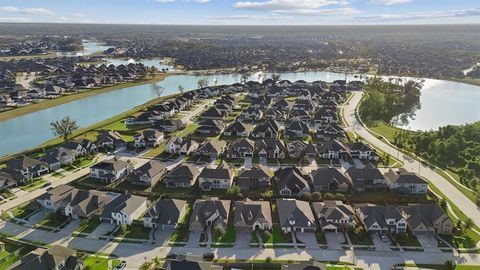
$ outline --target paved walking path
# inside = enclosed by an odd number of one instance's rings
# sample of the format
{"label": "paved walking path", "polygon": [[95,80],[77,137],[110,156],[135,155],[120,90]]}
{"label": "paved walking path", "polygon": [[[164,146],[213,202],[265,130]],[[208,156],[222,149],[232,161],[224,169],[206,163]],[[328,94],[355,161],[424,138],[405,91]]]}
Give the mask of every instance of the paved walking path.
{"label": "paved walking path", "polygon": [[[480,226],[480,211],[478,207],[447,180],[433,170],[405,154],[400,154],[399,159],[403,162],[403,166],[406,170],[417,173],[427,179],[441,191],[448,194],[448,199],[460,209],[466,216],[470,217],[477,226]],[[359,103],[363,92],[354,92],[353,95],[348,104],[345,105],[343,109],[343,116],[346,121],[347,129],[356,133],[362,137],[375,147],[393,156],[397,156],[398,150],[395,148],[379,139],[368,131],[357,118],[355,112],[357,104]]]}

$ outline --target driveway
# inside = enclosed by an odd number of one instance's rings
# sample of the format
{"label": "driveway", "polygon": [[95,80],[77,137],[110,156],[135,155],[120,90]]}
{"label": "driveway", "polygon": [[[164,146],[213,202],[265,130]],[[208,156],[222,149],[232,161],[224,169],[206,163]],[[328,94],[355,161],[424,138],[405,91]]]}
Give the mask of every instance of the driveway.
{"label": "driveway", "polygon": [[163,245],[167,243],[170,238],[174,230],[172,229],[166,229],[162,230],[160,229],[156,229],[154,233],[155,241],[160,244]]}
{"label": "driveway", "polygon": [[199,246],[199,242],[200,238],[201,230],[196,230],[192,229],[190,232],[188,240],[186,245],[185,246],[185,247],[189,247],[194,248],[192,247],[197,247]]}
{"label": "driveway", "polygon": [[115,228],[115,226],[114,224],[106,223],[103,222],[99,224],[91,234],[93,238],[98,238],[96,237],[104,236],[110,232]]}
{"label": "driveway", "polygon": [[40,222],[47,214],[46,212],[42,211],[38,211],[38,212],[34,214],[29,218],[27,223],[25,224],[26,226],[31,227]]}
{"label": "driveway", "polygon": [[297,232],[296,235],[298,240],[304,243],[306,247],[307,248],[311,249],[314,248],[318,248],[318,243],[316,239],[315,233],[311,232]]}
{"label": "driveway", "polygon": [[374,233],[372,235],[372,240],[374,244],[376,252],[377,251],[388,251],[392,250],[390,248],[391,242],[388,236],[386,236],[386,242],[383,242],[378,234]]}
{"label": "driveway", "polygon": [[235,248],[249,248],[249,244],[251,239],[251,232],[247,231],[237,231],[236,234],[235,244]]}
{"label": "driveway", "polygon": [[346,242],[345,237],[343,234],[344,233],[325,232],[325,236],[328,246],[329,249],[335,249],[339,250],[342,249],[342,243]]}
{"label": "driveway", "polygon": [[438,247],[438,243],[437,239],[433,236],[417,236],[417,239],[420,243],[424,250],[424,251],[433,252],[441,252]]}

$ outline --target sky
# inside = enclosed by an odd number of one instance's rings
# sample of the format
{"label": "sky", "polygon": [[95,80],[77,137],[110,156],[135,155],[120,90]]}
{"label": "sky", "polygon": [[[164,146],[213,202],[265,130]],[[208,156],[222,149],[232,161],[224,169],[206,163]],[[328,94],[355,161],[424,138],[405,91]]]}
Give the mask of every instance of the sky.
{"label": "sky", "polygon": [[217,25],[348,25],[419,24],[447,24],[480,23],[480,0],[323,0],[0,0],[0,22],[33,22],[78,23],[131,24],[164,24]]}

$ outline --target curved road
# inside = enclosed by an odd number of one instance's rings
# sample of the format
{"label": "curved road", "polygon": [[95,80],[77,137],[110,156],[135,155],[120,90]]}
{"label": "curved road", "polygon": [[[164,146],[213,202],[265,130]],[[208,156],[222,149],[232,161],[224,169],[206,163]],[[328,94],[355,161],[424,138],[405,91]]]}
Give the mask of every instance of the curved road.
{"label": "curved road", "polygon": [[408,171],[415,172],[427,179],[448,197],[448,199],[460,209],[466,216],[471,218],[476,225],[480,227],[480,209],[470,200],[464,195],[453,185],[447,180],[433,170],[414,159],[400,152],[399,156],[398,150],[382,141],[368,131],[356,117],[355,112],[358,103],[360,102],[363,92],[354,92],[349,102],[343,108],[343,116],[347,126],[347,130],[355,132],[377,148],[391,155],[391,156],[396,157],[404,163],[403,167]]}

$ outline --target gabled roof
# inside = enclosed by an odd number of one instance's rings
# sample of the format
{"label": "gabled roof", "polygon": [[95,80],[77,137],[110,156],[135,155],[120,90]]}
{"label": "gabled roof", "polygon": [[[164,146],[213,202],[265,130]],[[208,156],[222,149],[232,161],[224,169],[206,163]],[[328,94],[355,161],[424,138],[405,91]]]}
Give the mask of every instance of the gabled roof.
{"label": "gabled roof", "polygon": [[385,177],[389,182],[393,184],[398,183],[419,184],[428,184],[428,182],[415,173],[413,172],[409,172],[403,169],[404,170],[401,169],[396,172],[391,169],[385,174]]}
{"label": "gabled roof", "polygon": [[277,199],[276,201],[279,217],[281,227],[291,227],[290,221],[295,221],[295,227],[315,227],[315,219],[312,211],[308,202],[294,199]]}
{"label": "gabled roof", "polygon": [[149,208],[144,216],[146,218],[152,218],[154,223],[159,224],[169,224],[173,225],[179,223],[183,217],[180,215],[182,210],[186,205],[186,201],[179,200],[175,199],[159,199],[152,204]]}
{"label": "gabled roof", "polygon": [[113,200],[108,203],[102,212],[101,217],[111,219],[112,217],[112,213],[117,213],[122,212],[128,214],[133,214],[141,205],[147,201],[147,198],[134,195],[120,194]]}
{"label": "gabled roof", "polygon": [[108,160],[105,160],[98,163],[90,167],[93,169],[97,169],[104,170],[113,171],[117,172],[123,169],[128,167],[128,163],[124,161],[112,159]]}
{"label": "gabled roof", "polygon": [[234,224],[238,226],[239,225],[247,225],[251,226],[257,221],[263,224],[266,223],[272,225],[272,219],[270,205],[269,201],[252,201],[247,198],[246,200],[240,201],[235,202],[234,219]]}
{"label": "gabled roof", "polygon": [[339,184],[344,184],[344,183],[349,185],[351,184],[349,179],[341,172],[337,169],[335,168],[330,167],[326,168],[318,168],[318,169],[311,172],[310,173],[310,174],[313,181],[313,186],[320,185],[324,186],[329,184],[334,181],[338,183]]}
{"label": "gabled roof", "polygon": [[289,167],[285,168],[280,168],[275,172],[275,176],[278,182],[277,186],[279,191],[285,188],[291,189],[293,195],[294,194],[299,193],[302,189],[310,187],[309,186],[308,180],[305,178],[297,167]]}
{"label": "gabled roof", "polygon": [[256,166],[255,166],[249,169],[244,169],[238,174],[238,178],[246,178],[250,179],[255,178],[255,179],[264,178],[270,178],[270,174],[268,173],[267,169],[260,165]]}
{"label": "gabled roof", "polygon": [[218,213],[220,218],[226,223],[228,219],[229,212],[230,206],[230,200],[220,200],[217,198],[211,197],[205,200],[196,200],[195,202],[190,220],[190,224],[196,221],[200,222],[200,224],[205,225],[205,221],[213,215],[213,214]]}

